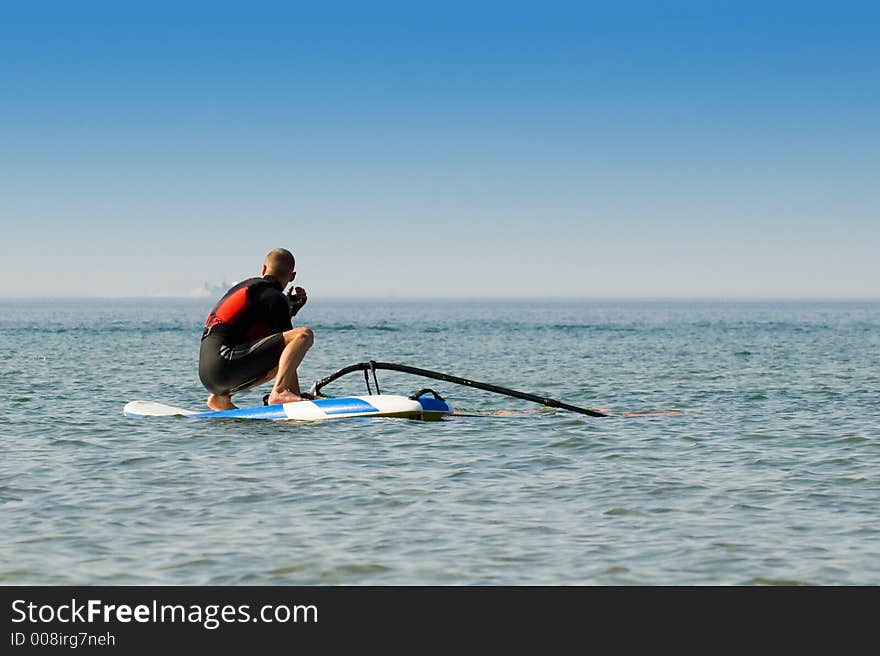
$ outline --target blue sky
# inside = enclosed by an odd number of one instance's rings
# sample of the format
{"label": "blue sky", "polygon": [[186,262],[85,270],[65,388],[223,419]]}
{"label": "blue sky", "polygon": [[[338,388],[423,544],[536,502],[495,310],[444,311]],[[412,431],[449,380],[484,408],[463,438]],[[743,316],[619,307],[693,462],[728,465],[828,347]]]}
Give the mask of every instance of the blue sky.
{"label": "blue sky", "polygon": [[285,245],[297,254],[300,283],[315,297],[688,297],[878,297],[880,273],[880,11],[868,3],[663,2],[545,3],[202,3],[38,3],[0,9],[0,296],[113,296],[190,295],[199,287],[256,275],[266,250]]}

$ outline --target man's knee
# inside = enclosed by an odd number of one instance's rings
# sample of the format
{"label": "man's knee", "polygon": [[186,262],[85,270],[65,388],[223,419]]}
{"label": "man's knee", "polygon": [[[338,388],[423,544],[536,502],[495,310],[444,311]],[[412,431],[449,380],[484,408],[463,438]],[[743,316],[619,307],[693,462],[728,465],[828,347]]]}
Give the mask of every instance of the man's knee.
{"label": "man's knee", "polygon": [[284,333],[285,345],[295,341],[304,344],[308,347],[311,347],[314,341],[314,333],[309,327],[298,327]]}

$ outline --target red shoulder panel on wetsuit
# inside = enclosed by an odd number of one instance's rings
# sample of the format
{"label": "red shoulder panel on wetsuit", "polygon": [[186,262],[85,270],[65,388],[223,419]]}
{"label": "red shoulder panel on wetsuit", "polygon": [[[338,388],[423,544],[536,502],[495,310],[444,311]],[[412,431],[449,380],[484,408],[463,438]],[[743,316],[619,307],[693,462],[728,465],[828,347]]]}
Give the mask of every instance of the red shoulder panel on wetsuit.
{"label": "red shoulder panel on wetsuit", "polygon": [[232,293],[217,306],[212,314],[209,318],[209,328],[219,323],[232,324],[248,305],[248,293],[249,287],[246,286]]}

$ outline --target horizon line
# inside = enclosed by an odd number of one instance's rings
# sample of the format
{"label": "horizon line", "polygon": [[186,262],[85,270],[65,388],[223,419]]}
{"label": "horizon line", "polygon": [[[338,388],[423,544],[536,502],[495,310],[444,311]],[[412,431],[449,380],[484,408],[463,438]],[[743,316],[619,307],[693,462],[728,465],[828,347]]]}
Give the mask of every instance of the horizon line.
{"label": "horizon line", "polygon": [[[427,297],[390,295],[386,296],[355,296],[329,295],[322,296],[320,300],[351,302],[530,302],[706,302],[880,302],[880,296],[717,296],[709,295],[687,296],[493,296],[454,297],[450,296]],[[219,300],[222,294],[216,297],[210,296],[164,295],[136,295],[132,296],[94,295],[45,296],[31,295],[10,296],[0,295],[0,301],[75,301],[79,300],[100,301],[147,301],[151,300],[204,301]]]}

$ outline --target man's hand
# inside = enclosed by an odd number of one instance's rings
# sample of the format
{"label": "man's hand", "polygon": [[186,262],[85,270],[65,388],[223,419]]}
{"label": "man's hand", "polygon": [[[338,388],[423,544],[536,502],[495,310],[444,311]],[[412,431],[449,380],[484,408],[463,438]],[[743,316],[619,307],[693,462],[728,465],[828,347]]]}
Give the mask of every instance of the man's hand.
{"label": "man's hand", "polygon": [[294,287],[296,288],[289,289],[285,295],[290,309],[290,315],[291,317],[295,316],[298,312],[307,302],[307,294],[304,288],[300,287]]}

